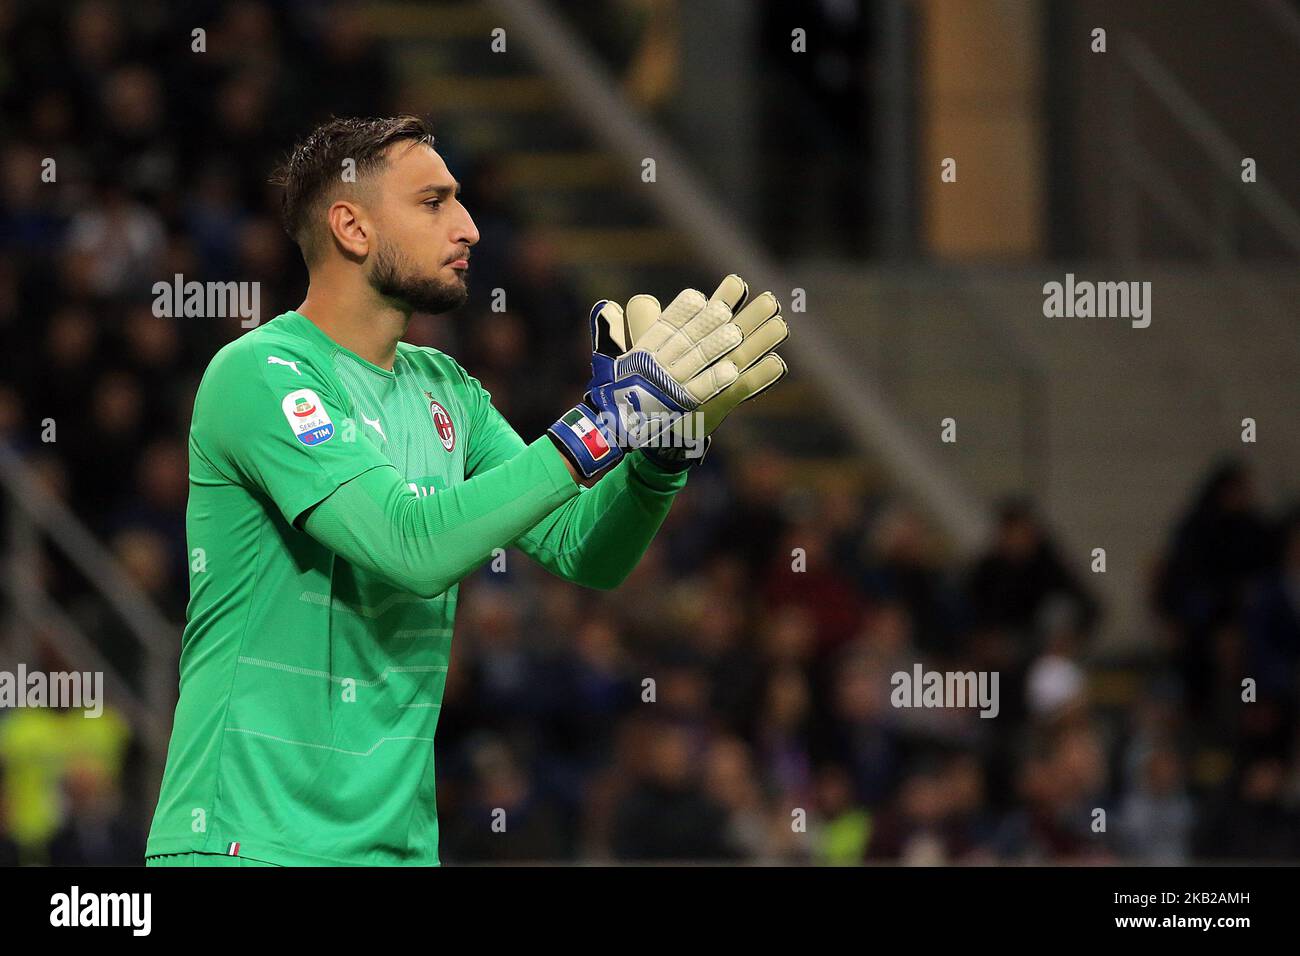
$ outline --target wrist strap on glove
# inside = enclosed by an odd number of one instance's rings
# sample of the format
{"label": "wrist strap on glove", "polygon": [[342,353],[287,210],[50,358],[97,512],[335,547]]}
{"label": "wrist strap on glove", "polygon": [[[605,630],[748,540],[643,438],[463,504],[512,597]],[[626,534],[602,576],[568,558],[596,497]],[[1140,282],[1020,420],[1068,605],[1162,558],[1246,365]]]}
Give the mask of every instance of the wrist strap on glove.
{"label": "wrist strap on glove", "polygon": [[548,429],[548,433],[557,441],[560,449],[584,478],[590,478],[615,464],[622,458],[624,451],[601,427],[596,412],[584,402],[577,405],[562,416]]}
{"label": "wrist strap on glove", "polygon": [[661,447],[653,445],[644,446],[640,449],[647,459],[663,470],[671,472],[678,472],[685,471],[701,463],[706,456],[711,445],[711,436],[706,436],[703,440],[703,446],[698,455],[690,455],[689,450],[683,447]]}

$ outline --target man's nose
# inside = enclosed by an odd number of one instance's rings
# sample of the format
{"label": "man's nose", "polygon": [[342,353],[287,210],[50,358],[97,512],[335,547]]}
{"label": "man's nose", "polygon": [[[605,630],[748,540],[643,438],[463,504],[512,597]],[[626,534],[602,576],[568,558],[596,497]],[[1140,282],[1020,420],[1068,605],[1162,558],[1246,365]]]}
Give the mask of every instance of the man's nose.
{"label": "man's nose", "polygon": [[462,242],[469,246],[474,246],[479,241],[480,235],[471,216],[465,211],[463,221],[456,237],[456,241]]}

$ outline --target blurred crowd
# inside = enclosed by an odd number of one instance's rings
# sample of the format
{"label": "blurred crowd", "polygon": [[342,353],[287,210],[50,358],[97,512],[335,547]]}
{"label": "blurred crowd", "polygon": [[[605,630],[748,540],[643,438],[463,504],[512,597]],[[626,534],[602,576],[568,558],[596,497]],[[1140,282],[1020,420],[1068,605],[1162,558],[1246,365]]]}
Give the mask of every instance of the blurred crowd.
{"label": "blurred crowd", "polygon": [[[591,592],[554,579],[513,551],[502,574],[485,568],[465,582],[437,743],[443,861],[684,859],[815,863],[1283,859],[1300,858],[1300,759],[1295,731],[1300,647],[1300,522],[1262,510],[1244,465],[1216,466],[1167,543],[1152,580],[1152,635],[1129,660],[1101,663],[1092,642],[1102,611],[1027,500],[1004,502],[988,549],[971,563],[951,559],[940,536],[900,500],[846,479],[812,477],[778,447],[721,445],[693,475],[643,562],[617,592]],[[186,602],[186,435],[194,389],[209,357],[242,331],[237,320],[154,318],[150,286],[172,278],[259,280],[264,319],[299,304],[306,273],[276,221],[278,198],[264,179],[291,140],[328,114],[388,112],[393,85],[383,51],[348,7],[243,1],[198,4],[180,17],[164,4],[86,1],[65,6],[0,4],[0,33],[10,54],[0,84],[6,135],[0,146],[0,352],[0,436],[114,553],[135,584],[180,630]],[[529,395],[569,394],[583,381],[582,302],[542,237],[515,223],[486,158],[440,143],[484,238],[475,252],[472,304],[452,317],[416,316],[407,338],[449,352],[478,377],[526,440],[550,420]],[[0,863],[140,863],[154,792],[138,732],[112,707],[97,721],[50,709],[0,711]],[[56,551],[33,570],[61,607],[137,691],[143,682],[141,652],[129,632]],[[999,672],[999,714],[892,706],[891,674],[925,670]],[[26,642],[46,670],[76,668],[37,634],[18,635],[6,592],[0,662]],[[211,23],[208,55],[188,56],[194,22]],[[487,289],[510,289],[508,313],[487,310]]]}
{"label": "blurred crowd", "polygon": [[[1248,471],[1232,463],[1216,469],[1175,533],[1153,579],[1155,635],[1141,654],[1119,666],[1095,667],[1089,648],[1099,609],[1062,560],[1028,503],[1006,502],[989,550],[969,566],[945,560],[926,524],[905,506],[836,487],[802,488],[788,478],[794,463],[771,449],[750,449],[721,468],[694,476],[645,561],[619,593],[592,596],[520,567],[516,577],[482,572],[466,587],[439,744],[447,859],[710,859],[831,863],[1186,862],[1195,859],[1293,859],[1300,854],[1300,762],[1297,758],[1295,697],[1300,666],[1300,522],[1273,522],[1256,504]],[[998,671],[1001,712],[992,720],[971,709],[903,709],[891,704],[891,676],[920,662],[927,671]],[[488,825],[495,807],[506,808],[512,838],[499,840]],[[1242,700],[1245,676],[1258,682],[1253,703]]]}

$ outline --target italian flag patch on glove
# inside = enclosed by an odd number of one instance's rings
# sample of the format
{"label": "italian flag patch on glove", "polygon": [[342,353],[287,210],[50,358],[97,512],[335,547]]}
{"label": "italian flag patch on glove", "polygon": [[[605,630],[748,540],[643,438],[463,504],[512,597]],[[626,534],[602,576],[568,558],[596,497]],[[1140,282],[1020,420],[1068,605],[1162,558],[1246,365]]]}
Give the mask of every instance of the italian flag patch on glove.
{"label": "italian flag patch on glove", "polygon": [[593,458],[597,460],[601,459],[611,451],[611,447],[600,432],[580,410],[575,408],[569,412],[561,419],[581,441]]}

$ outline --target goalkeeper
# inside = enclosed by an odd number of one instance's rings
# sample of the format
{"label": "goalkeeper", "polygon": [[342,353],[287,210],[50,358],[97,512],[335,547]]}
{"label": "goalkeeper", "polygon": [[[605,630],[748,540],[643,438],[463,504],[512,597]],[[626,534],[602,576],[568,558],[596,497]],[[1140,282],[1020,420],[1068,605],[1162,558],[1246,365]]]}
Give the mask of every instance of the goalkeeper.
{"label": "goalkeeper", "polygon": [[730,275],[710,299],[688,289],[663,311],[648,295],[635,297],[625,310],[603,301],[589,315],[594,355],[588,392],[537,440],[527,445],[492,405],[488,393],[447,354],[401,341],[413,310],[439,314],[464,304],[470,250],[480,238],[426,125],[417,118],[331,120],[297,146],[281,171],[286,229],[301,248],[311,278],[304,303],[222,348],[210,362],[196,394],[189,440],[191,486],[187,514],[191,593],[180,659],[180,692],[162,785],[146,851],[149,865],[437,865],[438,848],[433,741],[445,685],[459,581],[503,547],[516,546],[557,576],[592,588],[616,588],[641,558],[717,424],[734,406],[780,379],[785,365],[771,350],[788,335],[775,298],[765,293],[741,309],[748,290]]}

